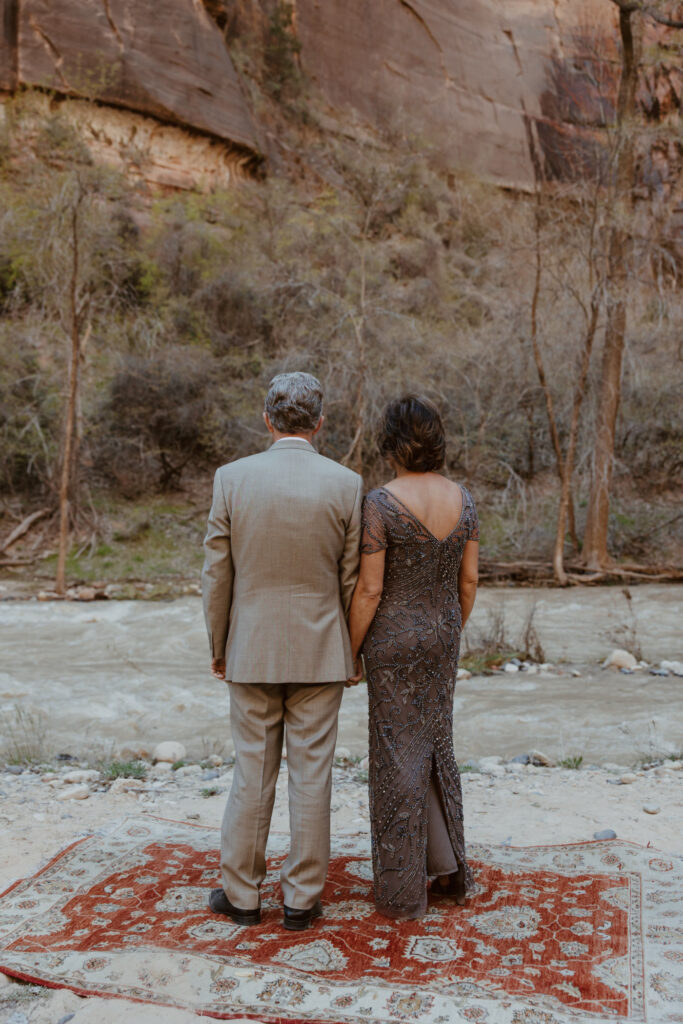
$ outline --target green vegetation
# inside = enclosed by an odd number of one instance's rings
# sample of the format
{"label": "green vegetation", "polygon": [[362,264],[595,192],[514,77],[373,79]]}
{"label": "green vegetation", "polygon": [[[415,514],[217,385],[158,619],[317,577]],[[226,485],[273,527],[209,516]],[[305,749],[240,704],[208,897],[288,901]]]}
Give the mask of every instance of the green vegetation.
{"label": "green vegetation", "polygon": [[579,770],[583,763],[583,758],[582,754],[577,756],[570,756],[559,761],[558,764],[562,768],[574,770]]}
{"label": "green vegetation", "polygon": [[176,771],[182,767],[186,766],[187,762],[181,759],[172,763],[171,767],[172,771]]}
{"label": "green vegetation", "polygon": [[147,767],[143,762],[137,761],[112,761],[102,767],[101,771],[105,779],[112,781],[118,778],[128,778],[143,779],[146,777]]}
{"label": "green vegetation", "polygon": [[15,765],[32,765],[42,763],[45,759],[46,717],[44,713],[15,705],[11,713],[6,715],[3,725],[3,729],[5,740],[2,754],[7,763]]}
{"label": "green vegetation", "polygon": [[217,795],[220,791],[217,786],[209,786],[201,789],[201,796],[204,798],[209,798],[212,796]]}

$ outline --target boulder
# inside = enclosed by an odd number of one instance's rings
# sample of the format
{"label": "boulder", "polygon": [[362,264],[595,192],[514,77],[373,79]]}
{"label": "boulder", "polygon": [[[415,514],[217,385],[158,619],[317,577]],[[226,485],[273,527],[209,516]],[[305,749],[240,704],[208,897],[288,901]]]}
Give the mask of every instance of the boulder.
{"label": "boulder", "polygon": [[633,670],[637,667],[638,661],[632,653],[622,649],[614,649],[611,653],[604,661],[602,667],[605,668],[612,667],[610,668]]}
{"label": "boulder", "polygon": [[153,760],[158,761],[172,763],[183,760],[186,754],[186,749],[182,743],[174,741],[165,741],[158,744],[155,748],[153,754]]}

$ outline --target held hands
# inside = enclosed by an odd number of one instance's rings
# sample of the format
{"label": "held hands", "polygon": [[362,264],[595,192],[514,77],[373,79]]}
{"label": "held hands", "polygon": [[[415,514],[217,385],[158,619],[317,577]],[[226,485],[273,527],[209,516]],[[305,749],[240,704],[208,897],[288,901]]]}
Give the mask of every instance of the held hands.
{"label": "held hands", "polygon": [[357,685],[363,680],[365,674],[362,660],[359,654],[354,660],[354,672],[345,683],[346,688],[347,688]]}
{"label": "held hands", "polygon": [[212,658],[211,663],[211,673],[214,677],[225,681],[226,663],[225,658]]}

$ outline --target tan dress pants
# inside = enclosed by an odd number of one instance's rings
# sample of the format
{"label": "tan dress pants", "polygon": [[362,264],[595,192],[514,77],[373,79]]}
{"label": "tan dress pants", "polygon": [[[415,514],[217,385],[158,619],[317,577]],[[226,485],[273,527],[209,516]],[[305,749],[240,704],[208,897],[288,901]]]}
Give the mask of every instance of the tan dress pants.
{"label": "tan dress pants", "polygon": [[290,852],[281,869],[281,882],[285,905],[295,909],[310,909],[320,896],[326,879],[330,847],[331,770],[336,740],[338,715],[344,683],[308,684],[243,684],[231,682],[229,686],[231,727],[235,751],[235,763],[232,786],[223,817],[221,847],[221,867],[223,888],[231,903],[240,909],[251,910],[259,907],[259,888],[266,874],[266,849],[282,752],[283,737],[286,737],[289,785]]}

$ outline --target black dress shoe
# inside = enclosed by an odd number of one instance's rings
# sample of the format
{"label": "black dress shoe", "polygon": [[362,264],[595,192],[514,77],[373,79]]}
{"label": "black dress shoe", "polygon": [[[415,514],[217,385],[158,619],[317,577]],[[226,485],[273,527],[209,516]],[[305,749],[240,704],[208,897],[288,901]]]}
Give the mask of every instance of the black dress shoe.
{"label": "black dress shoe", "polygon": [[235,907],[228,899],[222,888],[218,888],[211,891],[209,899],[209,907],[215,913],[226,915],[235,923],[242,926],[255,925],[260,923],[261,917],[260,909],[249,910],[245,910]]}
{"label": "black dress shoe", "polygon": [[305,910],[295,909],[284,906],[284,918],[283,923],[285,929],[299,931],[304,930],[310,926],[316,918],[322,916],[322,908],[319,900],[310,908]]}

